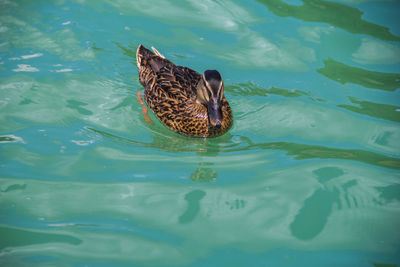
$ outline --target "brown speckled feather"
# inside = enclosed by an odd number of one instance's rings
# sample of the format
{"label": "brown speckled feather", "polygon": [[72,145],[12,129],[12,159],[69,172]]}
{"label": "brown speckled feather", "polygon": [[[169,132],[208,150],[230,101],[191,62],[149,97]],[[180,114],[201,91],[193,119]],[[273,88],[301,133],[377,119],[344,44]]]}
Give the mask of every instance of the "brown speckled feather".
{"label": "brown speckled feather", "polygon": [[188,68],[176,65],[166,59],[157,51],[157,49],[155,54],[140,44],[137,51],[137,62],[139,70],[139,79],[141,83],[145,88],[144,97],[147,105],[161,122],[170,129],[178,133],[195,137],[214,137],[224,134],[232,125],[233,119],[231,110],[225,96],[222,101],[222,111],[223,119],[220,128],[212,127],[208,118],[208,111],[206,107],[196,101],[197,93],[196,87],[202,76],[197,72]]}

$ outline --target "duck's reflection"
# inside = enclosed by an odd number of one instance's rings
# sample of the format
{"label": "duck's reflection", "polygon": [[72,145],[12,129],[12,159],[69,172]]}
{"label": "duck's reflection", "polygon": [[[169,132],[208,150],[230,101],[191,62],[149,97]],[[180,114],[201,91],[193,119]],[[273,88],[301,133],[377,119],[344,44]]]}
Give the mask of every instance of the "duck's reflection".
{"label": "duck's reflection", "polygon": [[339,177],[344,174],[343,170],[336,167],[327,167],[318,169],[312,172],[317,176],[318,182],[323,186],[317,189],[309,198],[305,199],[302,207],[297,214],[294,220],[290,225],[291,233],[297,238],[301,240],[310,240],[317,236],[324,228],[332,211],[334,203],[340,203],[339,196],[340,196],[339,191],[337,188],[328,189],[331,187],[327,183],[331,180]]}
{"label": "duck's reflection", "polygon": [[207,193],[202,190],[195,190],[190,192],[185,195],[185,199],[187,202],[187,207],[185,211],[179,218],[179,223],[180,223],[184,224],[189,223],[194,220],[200,209],[200,201],[206,194]]}
{"label": "duck's reflection", "polygon": [[[200,167],[198,168],[197,168],[195,172],[194,172],[190,175],[190,179],[195,182],[213,182],[218,178],[218,174],[215,170],[211,168],[206,168]],[[200,166],[202,165],[201,163]]]}

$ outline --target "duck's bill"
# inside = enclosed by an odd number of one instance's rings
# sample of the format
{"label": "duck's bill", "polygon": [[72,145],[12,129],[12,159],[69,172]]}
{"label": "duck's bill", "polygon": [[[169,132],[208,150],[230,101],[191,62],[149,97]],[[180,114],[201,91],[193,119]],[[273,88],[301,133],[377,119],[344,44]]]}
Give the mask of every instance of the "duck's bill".
{"label": "duck's bill", "polygon": [[215,102],[214,103],[211,101],[208,106],[208,111],[209,121],[212,127],[221,127],[222,121],[222,113],[221,108],[219,104]]}

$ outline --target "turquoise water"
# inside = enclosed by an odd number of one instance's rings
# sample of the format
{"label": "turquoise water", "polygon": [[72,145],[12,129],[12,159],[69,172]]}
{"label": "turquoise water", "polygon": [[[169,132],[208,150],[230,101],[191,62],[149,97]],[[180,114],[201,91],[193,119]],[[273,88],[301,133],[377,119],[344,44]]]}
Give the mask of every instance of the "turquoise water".
{"label": "turquoise water", "polygon": [[[195,1],[106,0],[96,1],[14,1],[0,0],[0,266],[136,266],[151,265],[174,266],[400,266],[400,91],[400,1],[349,0],[325,1],[321,0]],[[224,78],[226,96],[232,107],[235,119],[234,126],[226,135],[213,139],[192,139],[175,134],[157,122],[153,125],[145,122],[136,94],[141,88],[134,59],[136,48],[140,43],[154,47],[174,62],[197,70],[218,69]]]}

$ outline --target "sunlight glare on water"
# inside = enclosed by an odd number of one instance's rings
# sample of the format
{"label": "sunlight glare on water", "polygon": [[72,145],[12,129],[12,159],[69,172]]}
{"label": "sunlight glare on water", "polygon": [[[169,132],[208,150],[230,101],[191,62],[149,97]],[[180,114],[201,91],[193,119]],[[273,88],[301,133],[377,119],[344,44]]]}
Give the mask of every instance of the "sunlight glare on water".
{"label": "sunlight glare on water", "polygon": [[[400,2],[369,0],[292,0],[212,1],[98,0],[14,1],[0,0],[0,265],[9,266],[369,266],[400,266],[400,176],[400,44]],[[136,64],[136,50],[139,44],[153,46],[174,63],[202,72],[207,69],[218,69],[224,79],[225,94],[232,108],[235,121],[230,131],[217,138],[189,138],[171,132],[151,114],[154,124],[146,123],[136,93],[144,88],[139,82]]]}

